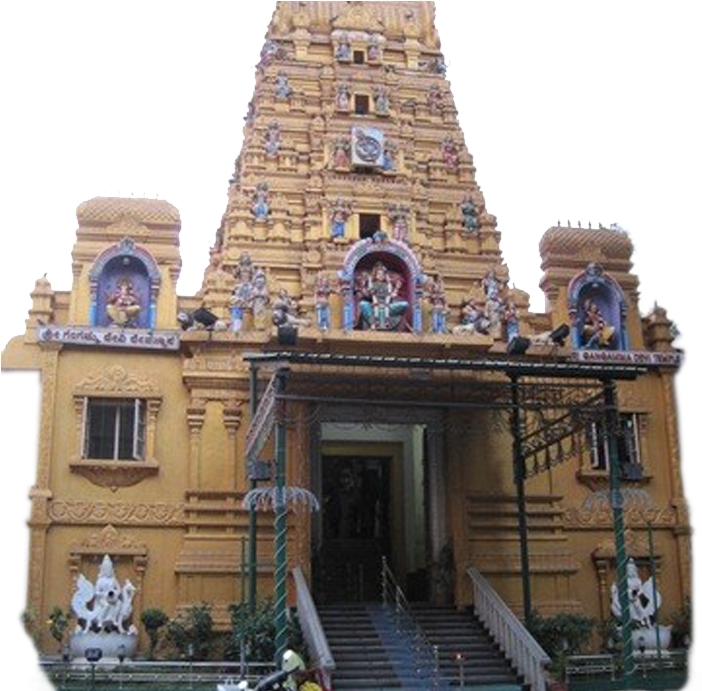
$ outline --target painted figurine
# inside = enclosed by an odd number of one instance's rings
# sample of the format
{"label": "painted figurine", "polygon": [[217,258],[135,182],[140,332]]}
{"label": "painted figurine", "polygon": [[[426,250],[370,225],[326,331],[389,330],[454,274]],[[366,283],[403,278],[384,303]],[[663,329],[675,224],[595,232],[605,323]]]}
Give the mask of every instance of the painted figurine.
{"label": "painted figurine", "polygon": [[287,100],[292,95],[292,91],[287,74],[285,72],[281,72],[276,76],[275,87],[275,95],[278,100]]}
{"label": "painted figurine", "polygon": [[275,326],[289,326],[294,328],[307,327],[311,325],[309,320],[299,316],[299,308],[296,302],[290,296],[286,289],[281,288],[277,296],[272,305],[272,321]]}
{"label": "painted figurine", "polygon": [[350,102],[351,98],[350,93],[350,86],[346,83],[342,83],[337,85],[336,94],[336,108],[340,110],[348,110],[350,106]]}
{"label": "painted figurine", "polygon": [[124,328],[134,325],[141,309],[138,297],[134,289],[132,282],[125,276],[119,280],[116,291],[108,297],[106,309],[108,315],[112,322],[112,325]]}
{"label": "painted figurine", "polygon": [[254,120],[255,116],[255,106],[252,100],[248,104],[246,117],[245,115],[244,119],[247,124],[252,124]]}
{"label": "painted figurine", "polygon": [[592,299],[588,299],[583,302],[584,315],[582,331],[582,340],[584,349],[606,349],[611,347],[614,341],[615,331],[615,327],[609,324],[605,319],[597,303]]}
{"label": "painted figurine", "polygon": [[400,242],[407,243],[409,238],[409,209],[404,206],[393,204],[388,208],[388,213],[392,226],[392,239]]}
{"label": "painted figurine", "polygon": [[264,44],[260,54],[261,59],[260,64],[264,67],[269,65],[277,58],[281,58],[281,50],[279,46],[275,41],[267,40]]}
{"label": "painted figurine", "polygon": [[409,306],[408,302],[397,299],[402,281],[400,274],[392,276],[385,265],[381,262],[377,262],[372,269],[366,292],[367,297],[360,302],[360,308],[361,316],[360,320],[362,329],[381,330],[397,330],[405,313]]}
{"label": "painted figurine", "polygon": [[439,110],[441,105],[442,99],[443,98],[441,90],[437,85],[432,85],[429,90],[427,94],[427,104],[431,112],[435,112]]}
{"label": "painted figurine", "polygon": [[254,327],[259,330],[265,328],[264,320],[265,318],[265,313],[270,302],[269,292],[268,292],[266,275],[262,269],[258,268],[254,272],[250,296],[250,307],[253,317]]}
{"label": "painted figurine", "polygon": [[348,35],[344,31],[339,38],[339,42],[336,49],[335,54],[336,59],[340,61],[349,61],[351,58],[351,50]]}
{"label": "painted figurine", "polygon": [[265,147],[266,155],[273,157],[278,155],[282,144],[281,137],[281,127],[278,121],[273,121],[268,126],[264,136]]}
{"label": "painted figurine", "polygon": [[269,188],[267,183],[263,182],[258,184],[254,192],[254,197],[251,206],[252,212],[257,219],[266,219],[270,213],[269,194]]}
{"label": "painted figurine", "polygon": [[378,36],[375,34],[373,34],[370,39],[368,48],[367,52],[368,60],[372,62],[380,59],[380,49]]}
{"label": "painted figurine", "polygon": [[441,276],[438,273],[433,280],[429,282],[428,291],[428,299],[432,308],[432,333],[447,333],[447,328],[446,319],[448,312],[444,282]]}
{"label": "painted figurine", "polygon": [[328,274],[324,272],[318,272],[315,293],[315,309],[317,320],[317,326],[321,331],[326,331],[331,328],[330,317],[330,295],[335,292]]}
{"label": "painted figurine", "polygon": [[338,197],[332,206],[331,217],[331,235],[332,239],[343,238],[345,235],[345,231],[346,223],[351,214],[351,205],[341,197]]}
{"label": "painted figurine", "polygon": [[446,136],[442,142],[442,154],[444,162],[450,169],[456,169],[459,164],[459,153],[457,145],[451,136]]}
{"label": "painted figurine", "polygon": [[332,160],[334,168],[348,168],[351,164],[351,145],[349,139],[344,137],[337,137],[333,142],[332,146],[333,146]]}
{"label": "painted figurine", "polygon": [[519,335],[519,324],[518,315],[515,303],[513,301],[509,301],[505,306],[504,315],[504,319],[506,331],[507,342],[509,342]]}
{"label": "painted figurine", "polygon": [[396,158],[397,148],[394,142],[386,139],[384,143],[382,168],[384,171],[391,172],[396,170]]}
{"label": "painted figurine", "polygon": [[463,224],[466,230],[470,232],[476,231],[479,227],[478,214],[478,210],[475,204],[469,195],[466,195],[460,206],[463,218]]}
{"label": "painted figurine", "polygon": [[476,333],[487,334],[489,329],[490,323],[483,310],[479,308],[474,298],[461,302],[460,313],[460,323],[452,329],[454,334],[472,334]]}
{"label": "painted figurine", "polygon": [[381,115],[389,115],[389,99],[387,89],[377,86],[373,88],[373,94],[375,109],[375,113]]}

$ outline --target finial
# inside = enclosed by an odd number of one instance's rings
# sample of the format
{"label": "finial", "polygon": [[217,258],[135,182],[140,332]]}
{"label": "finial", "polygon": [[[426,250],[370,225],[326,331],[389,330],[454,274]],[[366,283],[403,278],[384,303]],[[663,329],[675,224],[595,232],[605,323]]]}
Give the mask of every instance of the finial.
{"label": "finial", "polygon": [[559,218],[557,222],[557,227],[561,228],[559,227],[561,227],[561,222]]}
{"label": "finial", "polygon": [[578,228],[581,228],[582,227],[581,224],[580,220],[578,220],[577,225],[578,223]]}
{"label": "finial", "polygon": [[590,221],[588,221],[588,229],[592,229],[592,225]]}
{"label": "finial", "polygon": [[571,225],[571,222],[568,218],[567,225],[570,229]]}

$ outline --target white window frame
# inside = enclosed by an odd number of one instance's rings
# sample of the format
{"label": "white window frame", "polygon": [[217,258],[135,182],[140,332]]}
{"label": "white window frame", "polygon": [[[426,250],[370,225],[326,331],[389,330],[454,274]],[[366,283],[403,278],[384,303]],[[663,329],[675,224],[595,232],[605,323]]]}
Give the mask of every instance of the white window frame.
{"label": "white window frame", "polygon": [[[632,419],[632,424],[631,428],[632,434],[625,437],[625,443],[629,451],[627,462],[643,467],[641,431],[641,414],[634,412],[619,412],[621,426],[624,417]],[[601,422],[592,422],[590,428],[590,466],[593,471],[609,471],[610,467],[609,445],[605,438],[604,451],[604,462],[601,466],[599,463],[599,434],[605,423]],[[633,449],[629,448],[629,443],[633,436]]]}
{"label": "white window frame", "polygon": [[[146,415],[146,400],[139,398],[105,398],[98,396],[84,396],[83,401],[83,421],[81,433],[81,459],[87,459],[105,461],[145,461],[147,419]],[[116,408],[116,414],[112,458],[93,459],[89,456],[90,438],[91,401],[96,402],[103,402],[108,401],[114,404]],[[119,458],[119,449],[121,418],[121,404],[132,402],[134,406],[134,418],[131,443],[132,447],[132,458]]]}

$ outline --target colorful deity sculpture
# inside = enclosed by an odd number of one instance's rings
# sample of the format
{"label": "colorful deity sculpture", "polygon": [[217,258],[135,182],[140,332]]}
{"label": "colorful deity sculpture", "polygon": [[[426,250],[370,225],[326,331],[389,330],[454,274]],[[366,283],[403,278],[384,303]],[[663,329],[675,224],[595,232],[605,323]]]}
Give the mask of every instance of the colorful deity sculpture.
{"label": "colorful deity sculpture", "polygon": [[335,56],[337,60],[342,61],[350,61],[351,57],[351,51],[348,34],[345,32],[339,36],[339,41],[336,48],[335,52]]}
{"label": "colorful deity sculpture", "polygon": [[615,327],[608,323],[605,319],[597,303],[592,299],[586,299],[583,304],[584,316],[582,330],[582,341],[584,349],[606,349],[611,347],[614,342],[616,331]]}
{"label": "colorful deity sculpture", "polygon": [[268,292],[266,275],[262,269],[258,268],[254,272],[250,296],[250,307],[253,319],[255,329],[260,330],[265,328],[265,315],[270,302],[269,292]]}
{"label": "colorful deity sculpture", "polygon": [[253,287],[253,276],[255,270],[250,256],[248,252],[243,252],[239,259],[238,265],[234,269],[234,276],[237,282],[234,288],[230,301],[231,325],[232,331],[237,332],[242,331],[243,325],[244,311],[251,306],[251,298]]}
{"label": "colorful deity sculpture", "polygon": [[460,320],[459,325],[455,326],[452,331],[455,334],[473,334],[477,333],[484,334],[489,334],[490,322],[485,313],[477,304],[474,298],[461,302],[460,313]]}
{"label": "colorful deity sculpture", "polygon": [[348,110],[350,106],[351,96],[350,88],[349,84],[344,82],[337,85],[335,102],[337,110]]}
{"label": "colorful deity sculpture", "polygon": [[473,232],[479,229],[478,209],[470,195],[466,195],[460,205],[460,207],[462,214],[464,228],[469,232]]}
{"label": "colorful deity sculpture", "polygon": [[348,168],[351,164],[351,144],[349,139],[345,137],[336,137],[332,143],[332,163],[334,168]]}
{"label": "colorful deity sculpture", "polygon": [[317,321],[317,326],[321,331],[326,331],[331,328],[330,309],[330,296],[335,290],[332,285],[329,275],[324,272],[318,272],[315,290],[315,310]]}
{"label": "colorful deity sculpture", "polygon": [[447,333],[447,328],[446,319],[448,314],[445,287],[442,277],[438,274],[429,282],[428,289],[428,300],[431,305],[432,323],[432,333]]}
{"label": "colorful deity sculpture", "polygon": [[281,135],[281,127],[278,121],[273,121],[268,126],[264,135],[264,142],[266,155],[272,157],[277,156],[280,150],[282,144]]}
{"label": "colorful deity sculpture", "polygon": [[245,115],[244,119],[246,124],[248,125],[252,124],[255,118],[255,106],[252,100],[248,104],[246,117]]}
{"label": "colorful deity sculpture", "polygon": [[260,54],[260,63],[263,67],[267,67],[269,65],[276,59],[284,58],[284,53],[278,43],[268,39],[264,44]]}
{"label": "colorful deity sculpture", "polygon": [[122,327],[122,328],[134,325],[141,309],[139,298],[134,289],[132,282],[124,275],[118,282],[116,291],[108,297],[106,309],[108,317],[111,319],[113,326]]}
{"label": "colorful deity sculpture", "polygon": [[408,207],[396,204],[393,204],[388,207],[388,213],[392,227],[392,239],[400,242],[407,243],[409,239],[409,225],[410,211]]}
{"label": "colorful deity sculpture", "polygon": [[402,277],[398,274],[389,272],[387,268],[382,262],[378,261],[371,270],[364,292],[364,296],[359,303],[360,311],[360,328],[375,330],[397,330],[410,303],[398,299],[399,292],[402,286]]}
{"label": "colorful deity sculpture", "polygon": [[297,328],[310,326],[311,322],[307,319],[300,316],[298,303],[292,299],[286,289],[281,288],[272,305],[272,321],[274,325],[279,327],[283,326]]}
{"label": "colorful deity sculpture", "polygon": [[517,308],[513,301],[509,301],[505,306],[504,311],[504,319],[507,341],[508,343],[518,336],[519,336],[519,324]]}
{"label": "colorful deity sculpture", "polygon": [[379,41],[378,35],[374,34],[370,37],[367,53],[368,59],[371,63],[379,60],[381,56]]}
{"label": "colorful deity sculpture", "polygon": [[338,197],[331,206],[331,235],[332,239],[344,238],[345,234],[346,224],[351,214],[351,206],[349,202],[340,197]]}
{"label": "colorful deity sculpture", "polygon": [[276,76],[275,85],[275,95],[278,100],[285,100],[289,99],[292,93],[292,89],[289,83],[289,79],[286,72],[281,72]]}
{"label": "colorful deity sculpture", "polygon": [[459,162],[459,151],[454,139],[450,136],[446,136],[442,142],[442,154],[443,160],[447,167],[451,169],[455,169],[458,168]]}
{"label": "colorful deity sculpture", "polygon": [[386,139],[384,143],[383,154],[382,169],[387,172],[392,172],[396,170],[396,164],[397,146],[392,140]]}
{"label": "colorful deity sculpture", "polygon": [[252,212],[257,219],[266,219],[270,213],[269,194],[269,187],[267,183],[263,182],[257,185],[255,189],[251,206]]}
{"label": "colorful deity sculpture", "polygon": [[427,93],[427,104],[431,112],[437,112],[440,108],[443,96],[441,89],[436,85],[432,85]]}
{"label": "colorful deity sculpture", "polygon": [[387,90],[384,87],[376,86],[373,89],[373,96],[375,109],[375,113],[379,115],[389,115],[389,98]]}

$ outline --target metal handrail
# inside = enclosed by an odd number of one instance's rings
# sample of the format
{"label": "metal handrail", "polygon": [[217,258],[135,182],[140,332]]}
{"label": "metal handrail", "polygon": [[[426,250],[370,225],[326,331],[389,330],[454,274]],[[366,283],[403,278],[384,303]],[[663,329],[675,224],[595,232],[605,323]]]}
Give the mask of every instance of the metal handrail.
{"label": "metal handrail", "polygon": [[401,619],[404,623],[405,632],[411,636],[413,643],[413,649],[419,666],[416,670],[417,676],[422,677],[424,671],[422,661],[429,663],[428,675],[431,681],[432,687],[435,691],[440,688],[439,660],[439,647],[430,642],[421,626],[412,613],[409,603],[402,589],[399,585],[387,562],[387,558],[383,556],[381,560],[381,576],[382,602],[385,607],[391,606],[396,617],[396,621],[399,631]]}

